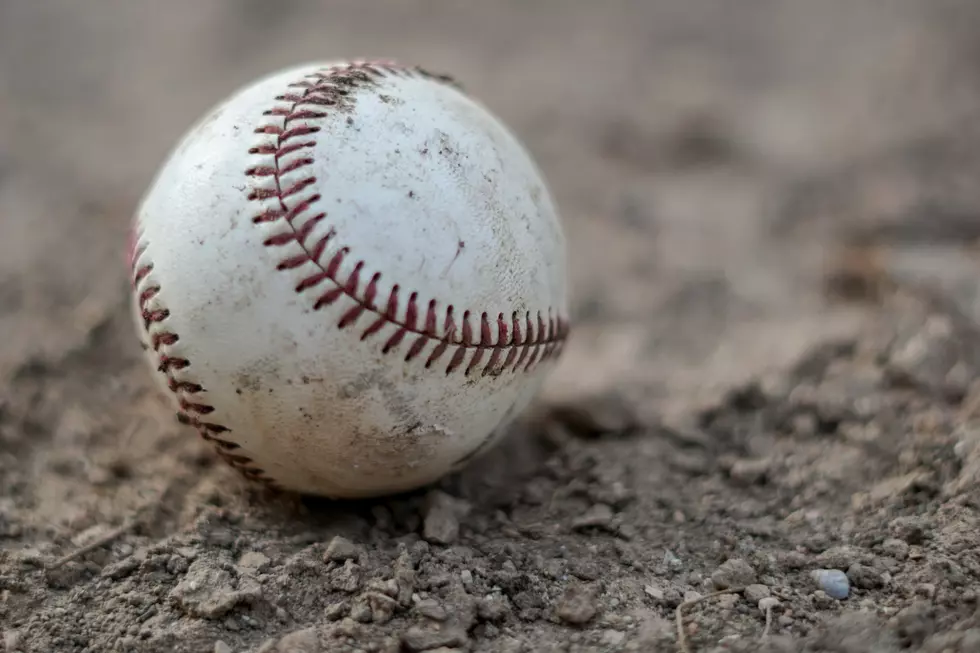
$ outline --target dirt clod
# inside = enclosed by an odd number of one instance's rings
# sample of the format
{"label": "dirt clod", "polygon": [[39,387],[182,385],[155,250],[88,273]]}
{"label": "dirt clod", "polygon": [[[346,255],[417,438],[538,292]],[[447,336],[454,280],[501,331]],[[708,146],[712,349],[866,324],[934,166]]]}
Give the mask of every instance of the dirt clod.
{"label": "dirt clod", "polygon": [[570,624],[579,625],[587,623],[593,619],[597,613],[596,598],[593,592],[586,588],[578,586],[572,586],[565,591],[558,604],[556,611],[557,616],[563,621]]}
{"label": "dirt clod", "polygon": [[858,563],[855,563],[848,568],[847,573],[847,578],[853,586],[863,589],[877,589],[883,586],[885,582],[881,574],[872,568]]}
{"label": "dirt clod", "polygon": [[770,590],[767,586],[759,584],[751,584],[746,586],[743,592],[746,600],[752,603],[757,603],[770,596]]}
{"label": "dirt clod", "polygon": [[357,560],[359,553],[358,547],[349,540],[341,536],[335,536],[328,545],[324,555],[324,560],[344,563],[347,560]]}
{"label": "dirt clod", "polygon": [[902,540],[892,538],[884,541],[881,546],[881,551],[883,555],[889,556],[897,560],[903,560],[907,558],[909,553],[909,545]]}
{"label": "dirt clod", "polygon": [[853,564],[867,558],[863,553],[854,547],[850,546],[837,546],[830,548],[819,554],[816,558],[816,562],[822,566],[834,569],[847,569]]}
{"label": "dirt clod", "polygon": [[241,603],[251,603],[261,597],[261,587],[250,578],[241,578],[237,583],[230,572],[221,568],[211,560],[200,559],[192,563],[184,577],[169,594],[169,598],[184,612],[189,616],[213,619],[224,615]]}
{"label": "dirt clod", "polygon": [[[283,646],[327,653],[640,653],[684,650],[699,653],[974,653],[980,649],[980,273],[980,73],[980,3],[965,1],[740,2],[737,11],[719,11],[722,1],[602,3],[541,0],[529,12],[505,2],[257,3],[130,3],[120,12],[105,0],[0,3],[0,542],[0,649],[10,653],[282,653]],[[375,43],[427,67],[470,77],[471,92],[502,117],[544,172],[565,228],[573,330],[554,375],[497,444],[458,473],[405,495],[347,502],[293,496],[251,483],[220,460],[194,430],[178,423],[136,340],[125,248],[140,194],[198,108],[219,101],[230,85],[281,67],[285,56],[358,41],[366,24]],[[359,283],[446,268],[438,248],[442,237],[458,255],[437,298],[405,277],[402,297],[417,290],[419,330],[429,301],[472,313],[476,345],[481,323],[524,338],[525,289],[538,291],[535,271],[486,260],[477,238],[445,231],[447,215],[386,212],[371,224],[372,204],[356,207],[325,195],[318,200],[325,234],[344,211],[357,211],[364,231],[336,229],[327,247],[350,247],[349,268],[364,259]],[[324,110],[314,159],[331,151],[334,133],[374,138],[353,108],[366,88],[347,78],[326,103],[279,116],[298,150],[282,156],[306,157],[305,115]],[[465,201],[498,208],[501,171],[473,171],[427,154],[411,188],[384,188],[372,201],[422,207],[428,179],[475,178]],[[424,229],[433,251],[403,251],[377,263],[370,254],[405,228]],[[497,264],[505,292],[496,298],[469,296],[460,273]],[[460,376],[459,395],[477,404],[478,389],[513,377]],[[438,151],[430,136],[392,131],[421,153]],[[410,383],[426,383],[425,353],[403,365]],[[208,270],[193,270],[184,299],[192,305]],[[234,125],[245,162],[252,135],[245,120]],[[266,228],[244,221],[237,226],[249,243]],[[317,164],[318,193],[330,188],[330,167]],[[522,248],[522,233],[486,233]],[[224,252],[232,235],[199,245]],[[307,317],[339,321],[328,306]],[[375,171],[409,155],[403,146]],[[378,340],[352,344],[377,353]]]}
{"label": "dirt clod", "polygon": [[459,500],[441,491],[433,491],[428,494],[426,500],[426,507],[423,525],[423,534],[426,540],[433,543],[444,545],[452,544],[458,539],[460,525],[458,520],[467,514],[470,508],[467,502]]}
{"label": "dirt clod", "polygon": [[362,577],[362,570],[360,566],[349,559],[344,562],[343,566],[333,570],[330,575],[330,584],[333,589],[348,593],[354,593],[361,587]]}
{"label": "dirt clod", "polygon": [[744,560],[736,558],[728,560],[712,573],[711,578],[712,583],[716,589],[744,588],[755,583],[757,576],[755,569]]}
{"label": "dirt clod", "polygon": [[429,651],[440,648],[456,647],[465,646],[469,640],[464,630],[454,626],[450,626],[442,629],[425,629],[418,627],[411,627],[402,637],[402,643],[408,651]]}
{"label": "dirt clod", "polygon": [[505,620],[511,613],[511,609],[509,601],[506,596],[498,594],[492,594],[479,600],[477,604],[477,615],[482,621],[497,622]]}
{"label": "dirt clod", "polygon": [[314,628],[304,628],[304,629],[292,632],[284,636],[278,641],[273,649],[275,653],[321,653],[321,648],[318,634]]}

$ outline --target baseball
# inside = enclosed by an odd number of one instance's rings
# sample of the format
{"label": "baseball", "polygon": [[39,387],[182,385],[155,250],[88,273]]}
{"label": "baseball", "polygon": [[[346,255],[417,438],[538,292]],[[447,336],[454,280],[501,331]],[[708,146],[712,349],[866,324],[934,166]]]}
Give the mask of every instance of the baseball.
{"label": "baseball", "polygon": [[225,460],[248,477],[284,490],[337,498],[367,497],[416,489],[460,468],[495,444],[508,424],[530,403],[557,359],[569,332],[565,241],[559,216],[539,169],[512,132],[448,78],[391,62],[351,61],[307,64],[280,71],[244,86],[204,116],[181,140],[156,175],[135,216],[130,246],[134,315],[146,357],[183,423],[195,428]]}

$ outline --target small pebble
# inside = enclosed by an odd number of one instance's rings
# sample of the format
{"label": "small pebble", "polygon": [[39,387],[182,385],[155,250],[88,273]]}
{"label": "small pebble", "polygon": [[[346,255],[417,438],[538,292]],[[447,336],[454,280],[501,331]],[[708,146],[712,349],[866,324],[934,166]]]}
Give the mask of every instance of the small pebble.
{"label": "small pebble", "polygon": [[644,592],[655,600],[659,602],[663,601],[665,596],[664,592],[661,588],[651,585],[646,585],[644,588]]}
{"label": "small pebble", "polygon": [[344,617],[348,613],[349,605],[346,601],[341,601],[327,606],[324,611],[324,615],[328,621],[337,621]]}
{"label": "small pebble", "polygon": [[433,651],[442,647],[450,649],[467,645],[469,641],[468,635],[464,629],[456,627],[451,627],[434,630],[423,629],[417,626],[412,626],[401,637],[403,647],[409,651]]}
{"label": "small pebble", "polygon": [[886,556],[875,557],[871,565],[871,566],[881,572],[887,583],[887,577],[900,572],[903,566],[902,561]]}
{"label": "small pebble", "polygon": [[762,484],[765,480],[768,473],[772,465],[771,459],[767,458],[761,459],[741,459],[737,460],[733,463],[729,472],[731,478],[736,481],[745,485]]}
{"label": "small pebble", "polygon": [[509,601],[507,597],[501,594],[493,594],[480,599],[477,603],[477,614],[481,621],[497,622],[502,621],[510,614],[511,610]]}
{"label": "small pebble", "polygon": [[893,538],[884,541],[881,546],[881,551],[883,555],[888,556],[897,560],[903,560],[908,557],[910,548],[908,544],[902,540]]}
{"label": "small pebble", "polygon": [[804,554],[797,551],[788,551],[778,556],[778,562],[781,568],[785,570],[798,570],[807,566],[807,558]]}
{"label": "small pebble", "polygon": [[335,569],[331,574],[331,588],[349,593],[353,593],[359,589],[361,582],[361,567],[349,559],[345,562],[343,567]]}
{"label": "small pebble", "polygon": [[616,647],[620,645],[626,637],[625,633],[615,630],[610,629],[603,632],[600,637],[600,643],[606,647]]}
{"label": "small pebble", "polygon": [[711,578],[713,584],[716,589],[743,588],[756,582],[757,576],[755,570],[745,560],[734,558],[728,560],[712,573]]}
{"label": "small pebble", "polygon": [[741,598],[738,594],[726,594],[717,598],[719,608],[723,610],[732,610]]}
{"label": "small pebble", "polygon": [[594,594],[583,588],[571,587],[564,594],[556,610],[557,616],[564,622],[572,624],[583,624],[592,620],[597,611]]}
{"label": "small pebble", "polygon": [[233,653],[232,648],[226,643],[220,640],[215,642],[214,649],[214,653]]}
{"label": "small pebble", "polygon": [[846,574],[842,571],[835,569],[817,569],[812,572],[811,576],[821,590],[831,597],[838,600],[843,600],[848,597],[850,589],[850,583]]}
{"label": "small pebble", "polygon": [[448,615],[446,611],[435,599],[425,599],[416,604],[416,609],[422,616],[435,621],[445,621]]}
{"label": "small pebble", "polygon": [[321,650],[317,630],[313,627],[310,627],[289,633],[279,639],[275,649],[277,651],[294,651],[306,653],[307,651],[314,652]]}
{"label": "small pebble", "polygon": [[669,550],[665,550],[663,561],[664,566],[670,571],[675,572],[680,571],[684,566],[683,561]]}
{"label": "small pebble", "polygon": [[[198,556],[198,549],[191,547],[177,547],[174,551],[174,553],[191,561],[196,560]],[[142,552],[145,557],[146,552],[145,548]],[[140,552],[137,552],[137,556],[139,557]]]}
{"label": "small pebble", "polygon": [[373,616],[371,607],[366,600],[357,600],[352,606],[350,612],[350,617],[356,621],[362,623],[368,623],[372,621]]}
{"label": "small pebble", "polygon": [[398,604],[394,599],[384,594],[379,593],[369,594],[364,597],[370,609],[372,622],[378,624],[387,624],[393,617]]}
{"label": "small pebble", "polygon": [[237,565],[240,570],[244,570],[250,572],[260,573],[266,569],[270,563],[270,559],[265,555],[260,552],[249,551],[243,554],[239,560]]}
{"label": "small pebble", "polygon": [[817,563],[828,569],[846,569],[859,560],[861,556],[861,552],[854,547],[845,545],[832,547],[819,554],[816,558]]}
{"label": "small pebble", "polygon": [[846,575],[849,581],[856,587],[864,589],[876,589],[882,587],[885,583],[881,574],[871,567],[855,563],[849,567]]}
{"label": "small pebble", "polygon": [[751,584],[746,587],[744,591],[744,595],[747,601],[751,603],[758,603],[762,600],[770,596],[770,591],[767,586],[759,584]]}
{"label": "small pebble", "polygon": [[467,502],[453,497],[439,490],[433,490],[426,496],[426,510],[423,525],[423,536],[425,540],[436,544],[447,545],[453,544],[458,538],[460,526],[459,519],[469,513],[470,506]]}
{"label": "small pebble", "polygon": [[606,529],[610,528],[614,514],[612,508],[605,504],[596,504],[580,516],[573,520],[572,524],[572,528],[576,530],[582,530],[592,528],[599,528]]}
{"label": "small pebble", "polygon": [[837,600],[830,597],[827,593],[822,590],[815,590],[810,596],[814,606],[818,609],[831,609],[837,606],[838,604]]}
{"label": "small pebble", "polygon": [[358,554],[358,549],[354,543],[347,539],[341,536],[335,536],[329,544],[324,555],[324,560],[328,561],[343,562],[349,559],[357,560]]}

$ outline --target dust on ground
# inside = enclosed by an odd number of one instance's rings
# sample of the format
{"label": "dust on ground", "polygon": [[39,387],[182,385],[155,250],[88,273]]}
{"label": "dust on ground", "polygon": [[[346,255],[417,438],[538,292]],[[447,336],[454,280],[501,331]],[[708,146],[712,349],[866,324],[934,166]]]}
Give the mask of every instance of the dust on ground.
{"label": "dust on ground", "polygon": [[[319,8],[296,2],[124,3],[51,1],[0,4],[0,511],[0,642],[7,653],[433,651],[513,652],[722,651],[873,653],[980,651],[980,291],[980,75],[980,6],[968,2],[776,1],[466,3],[337,1]],[[545,394],[505,443],[461,474],[406,497],[339,504],[267,494],[239,478],[172,417],[144,368],[129,318],[124,255],[125,229],[136,202],[173,140],[208,106],[256,76],[303,60],[388,55],[452,73],[515,129],[541,164],[566,220],[571,249],[577,330]]]}

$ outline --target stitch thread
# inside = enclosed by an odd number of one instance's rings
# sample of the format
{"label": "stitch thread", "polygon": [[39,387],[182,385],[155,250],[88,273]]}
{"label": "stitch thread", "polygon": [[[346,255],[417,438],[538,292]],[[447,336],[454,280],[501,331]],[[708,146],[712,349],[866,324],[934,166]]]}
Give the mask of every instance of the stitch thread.
{"label": "stitch thread", "polygon": [[176,379],[174,372],[186,369],[192,365],[188,359],[168,354],[164,349],[179,342],[179,335],[161,325],[170,317],[170,309],[150,306],[154,299],[160,294],[161,286],[150,281],[153,263],[139,263],[147,247],[142,235],[134,232],[130,240],[129,262],[132,275],[132,283],[144,329],[149,337],[149,343],[142,346],[152,349],[157,357],[157,371],[164,374],[168,388],[175,395],[178,405],[177,418],[181,423],[195,428],[203,439],[212,444],[218,456],[249,479],[263,483],[273,489],[279,489],[278,484],[266,475],[264,471],[253,464],[253,459],[233,452],[241,446],[221,435],[231,431],[222,425],[201,418],[215,411],[214,406],[195,400],[195,396],[204,392],[203,386],[198,383]]}
{"label": "stitch thread", "polygon": [[[289,201],[317,181],[312,174],[283,187],[283,176],[314,164],[310,155],[283,162],[287,155],[315,146],[315,139],[291,142],[298,137],[316,134],[321,128],[308,122],[293,127],[294,121],[313,121],[327,117],[329,113],[306,107],[343,106],[351,91],[374,83],[385,75],[421,76],[447,83],[452,82],[419,69],[403,67],[384,61],[366,61],[344,64],[307,75],[304,80],[288,85],[301,91],[284,93],[275,99],[282,104],[262,113],[280,119],[282,124],[272,123],[255,128],[255,133],[275,139],[249,148],[249,153],[270,156],[273,161],[248,168],[245,173],[249,178],[274,180],[273,187],[251,187],[247,197],[252,201],[278,200],[278,206],[266,206],[252,218],[255,224],[283,222],[287,229],[266,239],[264,245],[274,247],[297,243],[304,252],[282,259],[276,267],[285,271],[311,262],[318,270],[300,281],[294,289],[301,294],[327,283],[332,286],[313,299],[315,311],[331,305],[344,295],[356,304],[342,314],[336,325],[339,329],[353,328],[367,312],[376,316],[359,334],[363,342],[389,324],[399,327],[382,345],[382,353],[391,354],[410,341],[404,359],[407,363],[418,357],[433,340],[436,344],[424,363],[428,370],[452,349],[445,371],[448,375],[462,368],[464,377],[478,371],[482,376],[531,371],[535,365],[559,355],[569,332],[567,321],[548,308],[545,315],[540,311],[497,315],[494,319],[485,312],[480,314],[479,340],[474,337],[470,310],[466,310],[457,324],[454,305],[446,306],[442,321],[443,336],[438,335],[439,312],[436,298],[427,302],[423,324],[419,324],[421,315],[418,293],[413,291],[406,300],[404,320],[398,318],[402,304],[399,284],[393,285],[383,309],[375,305],[381,273],[375,272],[362,290],[365,261],[358,261],[346,279],[339,278],[339,271],[351,249],[342,246],[324,265],[322,258],[329,241],[338,236],[333,227],[310,248],[305,244],[316,225],[326,218],[325,212],[310,216],[297,228],[294,221],[304,219],[322,197],[318,193],[298,200],[292,207]],[[492,336],[491,319],[497,327],[497,339]]]}

